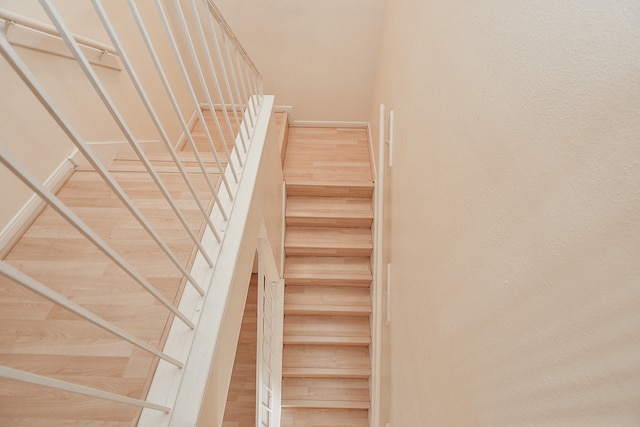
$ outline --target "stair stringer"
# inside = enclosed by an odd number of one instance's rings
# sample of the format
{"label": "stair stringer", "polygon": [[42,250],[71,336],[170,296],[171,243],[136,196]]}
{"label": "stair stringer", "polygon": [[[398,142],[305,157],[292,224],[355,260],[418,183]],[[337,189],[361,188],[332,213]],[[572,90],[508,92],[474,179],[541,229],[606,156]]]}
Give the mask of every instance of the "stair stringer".
{"label": "stair stringer", "polygon": [[[195,305],[193,317],[199,317],[198,325],[193,331],[175,321],[164,349],[186,363],[182,370],[160,361],[147,400],[155,402],[161,401],[173,408],[169,414],[147,409],[143,410],[138,426],[194,426],[199,425],[218,426],[222,424],[246,296],[254,258],[260,239],[267,239],[276,259],[282,257],[283,249],[279,243],[282,232],[282,218],[283,178],[274,119],[272,113],[273,97],[265,95],[242,174],[229,215],[216,263],[208,274],[209,289],[205,297]],[[189,296],[185,290],[180,306],[197,297]],[[221,193],[220,198],[227,198],[226,193]]]}

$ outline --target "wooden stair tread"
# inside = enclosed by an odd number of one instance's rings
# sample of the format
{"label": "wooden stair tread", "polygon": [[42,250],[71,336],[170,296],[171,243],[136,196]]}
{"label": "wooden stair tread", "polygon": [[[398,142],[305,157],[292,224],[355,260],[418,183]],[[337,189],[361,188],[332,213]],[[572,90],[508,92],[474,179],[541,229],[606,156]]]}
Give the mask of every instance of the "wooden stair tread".
{"label": "wooden stair tread", "polygon": [[284,345],[283,352],[283,369],[294,369],[292,368],[309,369],[308,374],[315,370],[320,374],[316,375],[320,377],[325,370],[340,372],[338,371],[344,371],[346,375],[352,370],[361,373],[370,369],[369,360],[369,351],[367,347],[357,346],[333,346],[311,345]]}
{"label": "wooden stair tread", "polygon": [[372,181],[342,181],[338,182],[324,181],[315,181],[290,179],[285,179],[287,196],[313,196],[336,197],[348,197],[371,198],[373,194],[374,184]]}
{"label": "wooden stair tread", "polygon": [[372,280],[371,265],[370,257],[306,257],[290,256],[286,258],[284,274],[287,285],[314,285],[357,286],[369,286]]}
{"label": "wooden stair tread", "polygon": [[330,409],[324,408],[283,408],[282,412],[281,423],[281,427],[369,427],[369,422],[368,411],[363,409],[348,409],[334,408]]}
{"label": "wooden stair tread", "polygon": [[369,383],[367,379],[357,378],[287,378],[283,379],[282,388],[282,399],[292,402],[295,401],[320,401],[324,402],[337,401],[359,402],[369,404]]}
{"label": "wooden stair tread", "polygon": [[370,332],[370,328],[368,320],[364,319],[355,319],[350,317],[330,316],[289,316],[285,319],[284,330],[284,336],[296,335],[301,336],[315,336],[332,335],[344,337],[350,337],[369,336]]}
{"label": "wooden stair tread", "polygon": [[287,255],[343,256],[353,256],[357,257],[370,256],[373,248],[371,230],[366,228],[301,227],[287,227],[285,238],[285,250]]}
{"label": "wooden stair tread", "polygon": [[335,197],[321,197],[293,196],[287,198],[285,217],[287,226],[315,226],[338,227],[355,227],[370,228],[373,220],[373,210],[371,198]]}
{"label": "wooden stair tread", "polygon": [[343,287],[321,286],[295,286],[286,288],[284,306],[285,314],[291,315],[298,314],[341,315],[362,315],[367,316],[371,311],[371,300],[369,290],[363,287]]}
{"label": "wooden stair tread", "polygon": [[284,326],[284,344],[308,344],[331,345],[370,345],[370,332],[369,321],[367,317],[341,316],[303,316],[289,315],[285,317]]}
{"label": "wooden stair tread", "polygon": [[369,409],[369,402],[357,402],[351,401],[329,400],[324,401],[318,400],[282,400],[281,404],[283,408],[291,407],[302,408],[337,408],[360,409]]}
{"label": "wooden stair tread", "polygon": [[372,177],[367,130],[363,128],[328,128],[290,127],[289,132],[287,151],[285,158],[284,169],[285,179],[306,179],[312,181],[372,181]]}

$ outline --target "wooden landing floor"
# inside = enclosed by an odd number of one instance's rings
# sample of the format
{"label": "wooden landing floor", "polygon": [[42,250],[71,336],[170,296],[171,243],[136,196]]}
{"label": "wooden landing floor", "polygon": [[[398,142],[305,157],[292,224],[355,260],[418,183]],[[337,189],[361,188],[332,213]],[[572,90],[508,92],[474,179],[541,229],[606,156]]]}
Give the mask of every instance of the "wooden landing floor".
{"label": "wooden landing floor", "polygon": [[[4,277],[0,277],[0,364],[7,366],[144,400],[157,362],[156,358],[59,307]],[[83,237],[52,209],[46,208],[3,259],[70,299],[150,344],[161,348],[172,318],[169,311]],[[76,171],[58,193],[59,198],[104,239],[167,298],[177,304],[185,282],[178,271],[94,171]],[[136,424],[140,411],[134,407],[13,381],[0,379],[0,426],[81,426],[122,427]],[[153,182],[135,161],[118,164],[114,177],[165,241],[183,266],[188,269],[194,254],[194,245]],[[163,166],[160,176],[181,209],[192,231],[197,235],[202,231],[203,217],[180,175],[170,166]],[[192,166],[189,175],[202,203],[210,207],[211,195],[204,179]],[[202,126],[197,122],[192,133],[199,149],[206,150]],[[212,116],[205,111],[207,126],[213,126]],[[211,180],[219,186],[219,174],[211,173]],[[182,155],[189,156],[192,150],[185,144]],[[215,145],[220,149],[215,130],[211,130]]]}
{"label": "wooden landing floor", "polygon": [[[4,277],[0,277],[0,364],[22,370],[141,399],[145,399],[157,362],[156,358],[72,314]],[[46,208],[3,259],[63,295],[153,346],[161,349],[172,318],[168,310],[83,237],[52,209]],[[185,282],[178,271],[94,171],[76,171],[57,194],[60,198],[170,301],[178,302]],[[48,426],[121,427],[136,425],[140,411],[134,407],[13,381],[0,379],[0,426]],[[129,158],[113,163],[114,177],[175,254],[180,263],[188,269],[195,252],[195,246],[139,162]],[[192,231],[197,234],[202,233],[203,217],[178,171],[159,154],[152,159],[159,167],[160,176],[181,209]],[[197,122],[191,131],[197,147],[205,153],[209,175],[216,186],[220,184],[202,125]],[[184,164],[202,203],[208,207],[211,202],[209,188],[194,161]],[[212,115],[205,110],[205,120],[222,161],[226,161]],[[185,159],[192,155],[191,146],[184,144],[180,156]],[[218,112],[218,118],[228,136],[224,115]],[[238,130],[232,120],[233,131]]]}

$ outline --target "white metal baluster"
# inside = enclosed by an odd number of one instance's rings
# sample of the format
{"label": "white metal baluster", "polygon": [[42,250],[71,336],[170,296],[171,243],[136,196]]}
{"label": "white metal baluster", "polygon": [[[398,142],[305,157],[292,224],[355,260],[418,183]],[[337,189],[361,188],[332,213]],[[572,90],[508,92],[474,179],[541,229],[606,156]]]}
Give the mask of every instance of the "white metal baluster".
{"label": "white metal baluster", "polygon": [[257,81],[259,75],[259,71],[255,67],[248,57],[247,59],[248,65],[248,70],[250,85],[253,91],[256,95],[258,106],[262,105],[262,97],[258,86]]}
{"label": "white metal baluster", "polygon": [[[251,137],[251,133],[248,122],[246,119],[244,112],[245,107],[243,101],[243,95],[239,85],[237,73],[235,69],[235,63],[233,59],[231,54],[231,50],[227,41],[227,37],[224,29],[221,24],[220,30],[222,35],[222,40],[227,56],[227,63],[229,64],[231,71],[231,75],[233,79],[234,87],[237,95],[238,105],[241,109],[243,114],[242,122],[244,125],[247,136],[250,141]],[[234,109],[237,107],[234,105]],[[250,125],[253,127],[253,124]]]}
{"label": "white metal baluster", "polygon": [[257,105],[260,107],[262,103],[262,97],[259,91],[258,85],[257,82],[257,76],[254,72],[250,72],[249,76],[253,90],[254,93],[257,101]]}
{"label": "white metal baluster", "polygon": [[139,210],[93,153],[64,116],[54,107],[54,103],[46,94],[33,75],[8,42],[4,33],[0,32],[0,50],[2,54],[23,81],[64,132],[107,184],[129,211],[153,239],[188,281],[203,295],[204,291],[190,274],[185,270],[172,252],[163,242],[152,227],[146,221]]}
{"label": "white metal baluster", "polygon": [[124,119],[106,91],[87,59],[72,36],[66,25],[62,20],[57,11],[50,7],[46,0],[42,5],[47,5],[45,9],[55,25],[59,30],[61,36],[64,40],[89,81],[127,140],[138,157],[142,162],[149,175],[169,205],[171,209],[193,242],[198,248],[210,267],[213,267],[213,262],[188,223],[153,166],[128,127]]}
{"label": "white metal baluster", "polygon": [[93,5],[118,53],[122,62],[130,77],[156,128],[157,129],[166,148],[177,167],[190,192],[218,242],[222,240],[221,239],[206,209],[202,204],[195,189],[173,147],[166,132],[149,100],[140,80],[127,55],[102,5],[101,0],[92,0]]}
{"label": "white metal baluster", "polygon": [[[257,117],[257,110],[255,110],[255,106],[252,102],[252,95],[249,89],[246,81],[245,70],[245,62],[243,61],[243,57],[239,49],[235,48],[236,55],[235,56],[237,67],[242,89],[247,103],[248,116],[249,116],[251,122],[251,126],[254,127],[255,125],[255,121],[254,117]],[[252,105],[254,108],[252,111]]]}
{"label": "white metal baluster", "polygon": [[54,303],[74,313],[95,325],[152,354],[180,368],[183,368],[183,363],[172,357],[147,344],[113,324],[96,315],[90,311],[71,301],[62,295],[52,290],[43,284],[28,276],[4,261],[0,261],[0,274],[27,288]]}
{"label": "white metal baluster", "polygon": [[195,0],[191,0],[191,6],[197,26],[200,39],[204,47],[204,51],[207,59],[208,68],[215,86],[218,97],[222,106],[223,115],[230,135],[232,135],[233,141],[232,140],[239,166],[242,167],[243,163],[240,151],[237,146],[237,143],[233,129],[230,121],[228,112],[225,105],[225,102],[213,61],[205,35],[200,16]]}
{"label": "white metal baluster", "polygon": [[192,329],[194,328],[194,324],[140,274],[122,257],[116,252],[99,236],[49,190],[42,184],[32,176],[0,147],[0,162],[48,204],[53,209],[57,212],[79,232],[83,235],[98,249],[130,276],[134,280]]}
{"label": "white metal baluster", "polygon": [[240,85],[246,100],[247,107],[247,111],[250,121],[252,127],[256,126],[255,125],[255,117],[257,117],[254,110],[251,107],[253,106],[250,91],[247,86],[245,78],[244,69],[244,61],[243,63],[241,52],[234,45],[234,58],[236,62],[238,76],[240,81]]}
{"label": "white metal baluster", "polygon": [[[185,120],[180,109],[178,102],[170,85],[169,80],[164,71],[146,28],[137,7],[133,1],[129,0],[129,6],[137,26],[158,73],[164,88],[167,94],[178,119],[184,134],[195,156],[206,182],[225,221],[228,220],[228,216],[221,201],[218,196],[216,186],[211,182],[201,156],[198,150],[188,125]],[[221,238],[210,221],[208,222],[214,233],[219,243]]]}
{"label": "white metal baluster", "polygon": [[4,378],[57,389],[88,396],[135,406],[153,409],[167,413],[171,412],[171,408],[142,400],[132,398],[105,391],[44,376],[0,365],[0,378]]}
{"label": "white metal baluster", "polygon": [[247,85],[246,86],[247,93],[253,107],[253,111],[256,118],[258,114],[258,109],[256,103],[256,98],[254,95],[254,89],[252,85],[251,76],[251,71],[253,64],[246,53],[243,49],[239,48],[238,51],[239,55],[238,56],[240,63],[241,74],[243,78],[243,82]]}
{"label": "white metal baluster", "polygon": [[198,56],[194,46],[188,26],[181,6],[178,0],[174,0],[174,4],[178,13],[181,26],[186,39],[188,48],[201,86],[203,90],[206,101],[208,105],[218,133],[224,152],[227,157],[227,161],[235,182],[238,183],[238,176],[230,154],[227,145],[226,139],[216,113],[215,107],[212,101],[208,86],[206,82]]}
{"label": "white metal baluster", "polygon": [[[231,69],[231,75],[233,78],[233,84],[236,91],[238,103],[237,105],[240,109],[242,118],[242,123],[244,123],[244,129],[247,134],[247,138],[251,141],[251,131],[249,128],[249,122],[245,116],[246,105],[244,99],[240,85],[238,81],[238,74],[236,71],[236,65],[231,54],[231,49],[236,47],[233,46],[229,47],[228,38],[224,31],[224,26],[223,28],[221,23],[220,26],[220,31],[222,35],[222,43],[224,44],[227,55],[228,64]],[[253,127],[253,122],[251,122],[251,127]]]}
{"label": "white metal baluster", "polygon": [[[215,26],[213,22],[212,14],[207,9],[206,16],[209,27],[216,50],[217,57],[223,74],[223,80],[225,83],[227,92],[229,95],[231,102],[233,113],[244,152],[247,153],[247,145],[245,141],[245,135],[242,129],[238,116],[235,104],[235,96],[231,87],[230,80],[226,68],[226,63],[223,58]],[[226,110],[226,105],[223,106]]]}
{"label": "white metal baluster", "polygon": [[234,199],[231,189],[217,152],[200,107],[200,105],[189,77],[186,67],[174,36],[173,36],[167,16],[162,5],[159,0],[155,0],[155,5],[160,15],[164,28],[169,39],[174,53],[178,62],[184,79],[186,84],[196,112],[206,136],[214,157],[218,166],[222,180],[229,198],[230,200]]}
{"label": "white metal baluster", "polygon": [[238,54],[239,56],[238,49],[231,38],[231,46],[229,47],[228,39],[230,38],[224,30],[224,27],[222,32],[223,38],[223,42],[227,45],[230,61],[232,62],[234,69],[234,75],[238,85],[240,94],[241,104],[244,108],[243,115],[245,118],[249,117],[249,126],[253,129],[255,125],[252,114],[250,112],[249,105],[249,101],[243,79],[241,68],[237,60]]}

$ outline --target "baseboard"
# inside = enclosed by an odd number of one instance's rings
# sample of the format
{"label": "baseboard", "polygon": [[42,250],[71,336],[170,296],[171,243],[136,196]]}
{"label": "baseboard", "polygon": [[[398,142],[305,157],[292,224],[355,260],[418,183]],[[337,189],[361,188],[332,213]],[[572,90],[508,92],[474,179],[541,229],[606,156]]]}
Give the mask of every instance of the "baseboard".
{"label": "baseboard", "polygon": [[293,106],[274,106],[273,111],[273,112],[278,113],[287,113],[287,117],[289,126],[293,126],[294,114],[294,110]]}
{"label": "baseboard", "polygon": [[[186,124],[189,132],[192,132],[198,120],[198,115],[195,108]],[[180,136],[177,142],[174,147],[177,152],[183,149],[187,141],[187,134],[183,132]],[[204,109],[209,110],[208,105],[206,108],[201,105],[201,110]]]}
{"label": "baseboard", "polygon": [[[23,206],[0,232],[0,259],[4,258],[46,206],[46,203],[34,193]],[[44,182],[44,186],[55,194],[70,177],[75,169],[73,161],[70,156],[64,160]]]}
{"label": "baseboard", "polygon": [[[112,141],[108,142],[99,142],[87,143],[88,146],[98,158],[103,165],[109,166],[115,157],[123,155],[134,155],[135,153],[133,149],[129,143],[124,141]],[[95,170],[86,159],[76,148],[69,159],[75,165],[77,170]],[[164,151],[164,146],[158,141],[138,141],[145,153],[156,153]]]}

